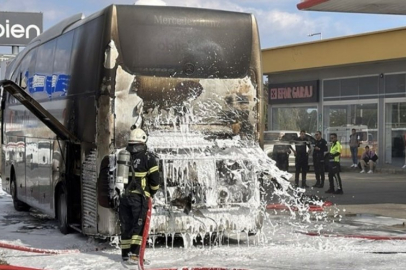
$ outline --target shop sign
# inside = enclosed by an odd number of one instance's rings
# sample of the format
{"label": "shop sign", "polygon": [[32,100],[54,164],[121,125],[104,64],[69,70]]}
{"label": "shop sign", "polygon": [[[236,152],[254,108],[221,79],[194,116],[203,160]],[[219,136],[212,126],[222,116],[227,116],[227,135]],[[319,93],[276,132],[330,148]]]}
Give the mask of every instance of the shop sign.
{"label": "shop sign", "polygon": [[43,13],[13,12],[0,12],[0,46],[7,45],[23,45],[21,46],[27,45],[30,41],[36,37],[41,34],[43,26]]}
{"label": "shop sign", "polygon": [[269,104],[278,104],[301,103],[318,102],[319,98],[319,80],[314,81],[296,82],[291,83],[275,84],[269,84]]}

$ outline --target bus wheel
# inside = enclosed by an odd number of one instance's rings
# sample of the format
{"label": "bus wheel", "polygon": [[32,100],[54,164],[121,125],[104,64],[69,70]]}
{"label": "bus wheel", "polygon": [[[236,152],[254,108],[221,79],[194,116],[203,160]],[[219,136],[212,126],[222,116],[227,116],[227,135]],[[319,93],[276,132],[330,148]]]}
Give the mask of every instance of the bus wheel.
{"label": "bus wheel", "polygon": [[13,200],[13,204],[16,211],[27,211],[31,208],[27,204],[17,199],[17,188],[16,179],[14,174],[12,174],[12,178],[10,188],[10,192],[12,196]]}
{"label": "bus wheel", "polygon": [[57,211],[58,225],[59,229],[62,234],[68,234],[69,232],[69,227],[67,219],[67,195],[63,188],[62,187],[59,191],[57,199]]}

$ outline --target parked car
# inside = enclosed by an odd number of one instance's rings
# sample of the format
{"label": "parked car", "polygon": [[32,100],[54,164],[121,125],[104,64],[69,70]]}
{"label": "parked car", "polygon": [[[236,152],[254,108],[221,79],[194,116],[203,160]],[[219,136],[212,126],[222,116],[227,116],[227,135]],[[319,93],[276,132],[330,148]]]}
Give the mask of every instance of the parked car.
{"label": "parked car", "polygon": [[[271,158],[273,158],[273,154],[274,146],[278,144],[289,144],[295,150],[295,141],[300,135],[300,131],[278,130],[273,130],[271,131],[264,131],[264,150],[267,155]],[[295,164],[295,157],[293,151],[289,156],[289,167],[294,168]],[[315,140],[311,134],[306,133],[306,137],[310,143],[312,151],[315,144]],[[313,157],[311,152],[309,158],[309,166],[313,166]]]}

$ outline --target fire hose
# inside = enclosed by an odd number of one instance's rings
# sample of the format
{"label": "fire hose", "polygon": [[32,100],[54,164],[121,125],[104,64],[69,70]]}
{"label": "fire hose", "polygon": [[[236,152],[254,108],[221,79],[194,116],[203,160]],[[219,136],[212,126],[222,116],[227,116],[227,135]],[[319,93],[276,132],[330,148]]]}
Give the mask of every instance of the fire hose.
{"label": "fire hose", "polygon": [[[289,210],[297,211],[298,209],[298,208],[294,206],[290,207],[284,204],[280,204],[274,203],[276,204],[268,204],[266,207],[266,209],[275,210]],[[324,207],[333,205],[332,204],[332,203],[328,201],[325,201],[322,206],[318,205],[309,205],[309,207],[308,211],[313,212],[317,212],[324,211]]]}
{"label": "fire hose", "polygon": [[[40,249],[21,246],[9,244],[8,243],[0,242],[0,248],[3,248],[17,250],[21,251],[37,253],[44,254],[50,254],[54,255],[59,254],[78,253],[81,251],[77,250],[56,250]],[[0,265],[0,270],[41,270],[39,269],[20,266],[10,265]]]}
{"label": "fire hose", "polygon": [[42,269],[32,268],[22,267],[18,266],[8,265],[0,265],[0,270],[40,270]]}
{"label": "fire hose", "polygon": [[59,254],[76,253],[80,253],[80,251],[78,250],[56,250],[40,249],[27,247],[14,245],[2,242],[0,242],[0,248],[3,248],[17,250],[21,251],[37,253],[46,254]]}
{"label": "fire hose", "polygon": [[[32,248],[4,243],[5,242],[0,242],[0,248],[12,249],[15,250],[45,254],[50,254],[54,255],[58,254],[77,253],[81,252],[78,250],[52,250]],[[246,269],[235,268],[213,267],[195,267],[197,268],[189,267],[186,267],[182,268],[168,268],[150,269],[153,270],[208,270],[248,270]],[[32,268],[12,265],[0,265],[0,270],[41,270],[37,268]]]}

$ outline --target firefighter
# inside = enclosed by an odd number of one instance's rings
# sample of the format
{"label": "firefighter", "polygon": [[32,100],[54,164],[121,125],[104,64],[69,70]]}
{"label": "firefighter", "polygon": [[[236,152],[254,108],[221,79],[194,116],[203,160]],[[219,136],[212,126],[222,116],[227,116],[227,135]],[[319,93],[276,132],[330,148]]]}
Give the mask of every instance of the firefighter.
{"label": "firefighter", "polygon": [[137,128],[131,131],[128,145],[126,149],[130,154],[129,175],[127,183],[124,182],[124,189],[123,193],[120,197],[119,214],[121,233],[121,240],[122,260],[132,264],[137,264],[139,256],[142,239],[142,235],[148,209],[148,198],[153,196],[159,188],[159,175],[157,162],[154,156],[147,151],[146,140],[147,142],[147,134],[141,129]]}

